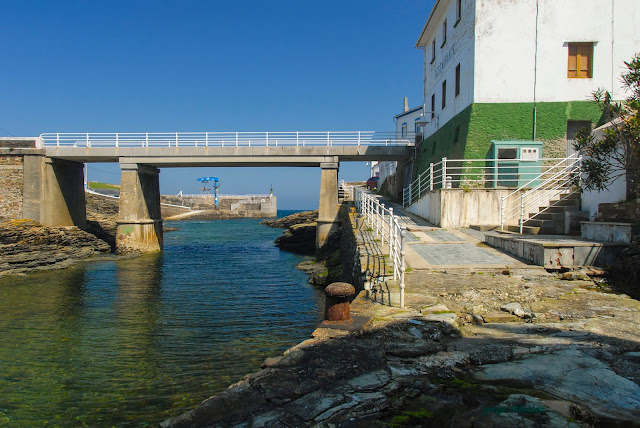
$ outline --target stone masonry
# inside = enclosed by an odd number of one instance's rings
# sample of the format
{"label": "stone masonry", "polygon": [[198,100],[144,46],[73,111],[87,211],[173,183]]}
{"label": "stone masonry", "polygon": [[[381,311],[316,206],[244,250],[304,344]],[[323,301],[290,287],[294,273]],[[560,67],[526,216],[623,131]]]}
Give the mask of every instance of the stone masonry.
{"label": "stone masonry", "polygon": [[22,206],[23,200],[22,196],[23,184],[23,161],[22,156],[0,155],[0,181],[2,184],[0,187],[0,221],[22,218]]}

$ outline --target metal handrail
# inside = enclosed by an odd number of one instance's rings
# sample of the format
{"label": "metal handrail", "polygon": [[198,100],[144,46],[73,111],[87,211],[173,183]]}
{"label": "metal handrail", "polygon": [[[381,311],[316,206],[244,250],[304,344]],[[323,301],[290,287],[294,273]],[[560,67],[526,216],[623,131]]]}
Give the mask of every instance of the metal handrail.
{"label": "metal handrail", "polygon": [[149,132],[137,133],[42,133],[40,137],[45,147],[184,147],[203,147],[300,146],[355,146],[365,145],[388,146],[396,145],[407,146],[415,144],[413,139],[408,137],[398,137],[396,133],[392,132],[360,131],[324,131],[320,132],[310,131],[276,132],[167,132],[153,133]]}
{"label": "metal handrail", "polygon": [[[512,192],[502,198],[501,203],[501,229],[502,231],[509,218],[519,216],[519,228],[521,235],[523,232],[524,224],[576,192],[572,191],[565,197],[553,203],[551,201],[566,191],[574,185],[576,181],[581,179],[581,169],[582,157],[575,154],[573,154],[552,166],[546,171]],[[525,213],[532,207],[540,207],[544,204],[550,204],[549,206],[531,215],[525,220]],[[520,192],[520,200],[518,204],[513,203],[509,209],[507,206],[507,200]],[[541,180],[542,182],[532,188],[527,188],[533,183]],[[546,177],[543,181],[543,176],[548,175],[555,170],[552,176]]]}
{"label": "metal handrail", "polygon": [[[501,172],[513,175],[513,181],[529,180],[522,187],[528,187],[554,169],[556,165],[548,165],[556,162],[560,163],[565,162],[566,158],[540,158],[533,161],[529,159],[453,159],[443,158],[440,162],[432,163],[408,186],[403,189],[403,206],[409,206],[430,191],[441,188],[451,188],[456,183],[463,183],[480,188],[486,188],[489,182],[491,188],[496,188],[501,177]],[[504,165],[503,161],[517,163],[517,172],[512,172],[514,165]]]}
{"label": "metal handrail", "polygon": [[398,216],[394,214],[393,208],[388,208],[383,204],[379,202],[377,198],[359,188],[354,188],[354,199],[357,211],[361,214],[371,228],[375,231],[376,237],[380,237],[381,242],[381,246],[384,250],[385,239],[388,247],[388,253],[393,265],[393,280],[399,279],[400,285],[400,307],[404,308],[405,273],[406,267],[404,246],[406,233],[405,228],[400,225]]}

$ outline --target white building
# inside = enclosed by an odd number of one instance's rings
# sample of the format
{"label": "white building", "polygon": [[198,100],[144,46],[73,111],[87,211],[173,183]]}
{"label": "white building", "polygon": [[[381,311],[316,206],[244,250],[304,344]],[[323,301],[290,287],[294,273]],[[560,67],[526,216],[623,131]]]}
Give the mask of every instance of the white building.
{"label": "white building", "polygon": [[491,140],[534,140],[543,142],[543,157],[563,157],[572,151],[571,140],[576,131],[586,125],[600,125],[600,112],[594,104],[588,101],[592,92],[601,87],[609,89],[617,100],[624,98],[619,79],[625,60],[629,60],[640,48],[640,0],[438,0],[431,12],[417,42],[417,47],[424,50],[424,98],[429,122],[424,131],[425,140],[418,154],[418,174],[439,158],[484,158],[490,152]]}

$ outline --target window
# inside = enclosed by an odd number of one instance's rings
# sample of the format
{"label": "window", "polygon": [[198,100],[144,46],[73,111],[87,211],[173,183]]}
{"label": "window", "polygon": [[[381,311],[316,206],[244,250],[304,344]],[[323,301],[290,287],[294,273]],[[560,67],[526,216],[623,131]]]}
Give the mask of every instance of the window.
{"label": "window", "polygon": [[593,72],[593,43],[568,43],[568,65],[567,78],[592,78]]}
{"label": "window", "polygon": [[432,42],[432,58],[431,62],[432,64],[435,60],[436,56],[436,39],[434,38]]}
{"label": "window", "polygon": [[[456,3],[456,25],[461,19],[461,10],[462,0],[457,0]],[[455,28],[455,25],[454,26]]]}
{"label": "window", "polygon": [[447,20],[445,19],[443,23],[442,29],[442,33],[443,41],[441,47],[442,47],[446,44],[447,40]]}
{"label": "window", "polygon": [[401,129],[401,137],[403,137],[407,136],[407,124],[406,122],[402,124]]}
{"label": "window", "polygon": [[460,93],[461,79],[460,70],[461,72],[461,66],[459,63],[456,67],[455,72],[455,94],[456,98]]}
{"label": "window", "polygon": [[416,135],[417,134],[421,132],[420,128],[422,128],[418,125],[418,121],[421,119],[416,117],[414,127]]}
{"label": "window", "polygon": [[442,84],[442,103],[441,105],[443,110],[446,106],[446,79]]}
{"label": "window", "polygon": [[431,119],[434,119],[435,115],[435,92],[431,97]]}

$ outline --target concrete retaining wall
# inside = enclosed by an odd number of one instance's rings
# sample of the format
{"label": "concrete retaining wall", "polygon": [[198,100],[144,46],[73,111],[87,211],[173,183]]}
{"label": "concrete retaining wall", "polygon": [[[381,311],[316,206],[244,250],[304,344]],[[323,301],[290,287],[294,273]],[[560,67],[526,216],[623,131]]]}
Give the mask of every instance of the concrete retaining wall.
{"label": "concrete retaining wall", "polygon": [[[501,199],[513,191],[506,189],[487,190],[483,189],[439,189],[428,193],[406,210],[431,222],[440,227],[447,228],[467,227],[471,225],[500,225],[500,215]],[[519,202],[519,194],[514,194],[507,201],[507,206],[511,205]],[[506,223],[515,223],[515,219],[513,218]]]}
{"label": "concrete retaining wall", "polygon": [[609,242],[630,243],[634,235],[640,234],[640,224],[606,222],[605,222],[580,222],[581,226],[581,236],[586,239],[598,241]]}
{"label": "concrete retaining wall", "polygon": [[2,155],[0,158],[0,193],[0,221],[14,219],[22,218],[23,200],[23,174],[24,172],[22,156]]}

